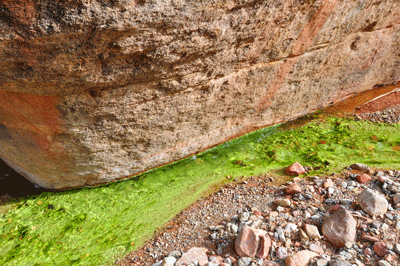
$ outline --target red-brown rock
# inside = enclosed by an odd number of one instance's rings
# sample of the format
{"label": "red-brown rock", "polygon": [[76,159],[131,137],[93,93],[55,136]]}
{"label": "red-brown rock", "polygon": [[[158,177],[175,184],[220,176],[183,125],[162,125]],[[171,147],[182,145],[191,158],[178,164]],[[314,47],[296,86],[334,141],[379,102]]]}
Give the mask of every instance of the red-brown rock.
{"label": "red-brown rock", "polygon": [[[254,257],[257,255],[263,257],[269,250],[271,244],[270,240],[268,236],[268,232],[261,230],[252,228],[246,225],[241,229],[238,235],[235,242],[235,249],[237,253],[240,257]],[[260,249],[260,253],[257,253],[259,250]]]}
{"label": "red-brown rock", "polygon": [[356,230],[357,222],[353,217],[351,213],[341,206],[339,209],[330,216],[323,222],[322,231],[323,234],[330,243],[334,246],[339,248],[344,246],[346,242],[355,242],[356,238]]}
{"label": "red-brown rock", "polygon": [[363,174],[361,175],[357,175],[357,177],[356,177],[359,182],[363,184],[368,182],[372,180],[371,176],[370,176],[367,174]]}
{"label": "red-brown rock", "polygon": [[310,260],[318,255],[317,253],[307,250],[302,250],[289,257],[285,259],[285,262],[287,266],[304,266],[308,265]]}
{"label": "red-brown rock", "polygon": [[208,260],[207,253],[206,255],[207,249],[205,248],[195,247],[190,249],[185,253],[182,256],[175,264],[175,266],[179,266],[188,264],[200,261]]}
{"label": "red-brown rock", "polygon": [[374,245],[374,251],[378,256],[383,257],[387,254],[387,248],[385,243],[383,242],[375,242]]}
{"label": "red-brown rock", "polygon": [[372,235],[363,234],[362,237],[363,239],[368,241],[375,242],[379,242],[380,239],[378,237],[370,236]]}
{"label": "red-brown rock", "polygon": [[270,238],[265,234],[260,236],[260,242],[257,254],[256,255],[257,259],[258,258],[264,259],[268,257],[271,245],[272,244]]}
{"label": "red-brown rock", "polygon": [[285,171],[287,175],[295,176],[306,173],[304,168],[300,163],[296,162],[295,163],[289,166]]}
{"label": "red-brown rock", "polygon": [[329,178],[325,180],[323,184],[323,186],[324,188],[333,187],[334,185],[333,181],[331,181],[333,180]]}
{"label": "red-brown rock", "polygon": [[287,187],[286,192],[286,193],[291,195],[299,193],[303,192],[302,191],[301,187],[296,183],[293,183]]}

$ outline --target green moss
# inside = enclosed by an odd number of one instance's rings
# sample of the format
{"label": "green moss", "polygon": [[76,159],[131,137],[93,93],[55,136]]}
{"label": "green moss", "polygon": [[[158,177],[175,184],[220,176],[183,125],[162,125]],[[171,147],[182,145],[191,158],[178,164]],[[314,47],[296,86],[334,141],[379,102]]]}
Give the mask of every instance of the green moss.
{"label": "green moss", "polygon": [[384,168],[396,168],[400,166],[399,153],[393,147],[400,145],[399,125],[391,125],[352,121],[347,119],[328,118],[315,120],[295,129],[283,130],[282,126],[269,127],[223,144],[199,155],[150,171],[131,179],[103,186],[51,193],[44,193],[34,198],[21,199],[13,209],[2,215],[0,219],[0,265],[107,265],[138,247],[152,236],[155,231],[183,209],[210,191],[210,188],[227,181],[226,176],[236,177],[256,175],[273,170],[281,169],[296,161],[317,169],[311,174],[318,174],[330,171],[337,171],[354,162],[365,163],[373,167]]}

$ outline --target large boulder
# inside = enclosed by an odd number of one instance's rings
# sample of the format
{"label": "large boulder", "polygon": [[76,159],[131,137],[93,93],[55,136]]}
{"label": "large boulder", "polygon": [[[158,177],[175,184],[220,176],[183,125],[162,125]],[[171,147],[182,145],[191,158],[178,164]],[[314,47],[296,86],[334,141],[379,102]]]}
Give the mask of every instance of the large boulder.
{"label": "large boulder", "polygon": [[294,1],[274,0],[213,1],[149,0],[79,0],[73,1],[25,0],[21,1],[0,1],[0,125],[0,157],[31,181],[46,188],[64,188],[98,184],[134,175],[154,167],[177,160],[258,128],[292,119],[364,90],[372,89],[375,85],[390,84],[400,80],[399,48],[400,10],[397,0],[346,1],[328,0]]}

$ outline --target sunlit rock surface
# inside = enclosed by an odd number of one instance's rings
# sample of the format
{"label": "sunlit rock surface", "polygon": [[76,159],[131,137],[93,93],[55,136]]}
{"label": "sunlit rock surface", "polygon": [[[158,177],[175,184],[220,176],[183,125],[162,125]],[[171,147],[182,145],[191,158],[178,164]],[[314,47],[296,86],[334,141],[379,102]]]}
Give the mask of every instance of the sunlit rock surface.
{"label": "sunlit rock surface", "polygon": [[309,0],[243,0],[239,1],[205,0],[190,1],[176,0],[76,0],[72,1],[34,0],[0,1],[0,155],[9,164],[34,183],[47,188],[63,188],[99,184],[126,177],[187,156],[258,128],[291,119],[327,105],[354,93],[371,89],[376,85],[392,84],[400,80],[400,5],[398,0]]}

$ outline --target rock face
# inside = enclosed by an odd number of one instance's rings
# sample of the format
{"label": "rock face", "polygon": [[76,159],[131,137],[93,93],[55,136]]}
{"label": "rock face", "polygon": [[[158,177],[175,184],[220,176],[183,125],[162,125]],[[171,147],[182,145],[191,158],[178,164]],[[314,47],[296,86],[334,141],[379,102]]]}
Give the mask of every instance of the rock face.
{"label": "rock face", "polygon": [[371,89],[376,85],[393,83],[400,80],[399,48],[400,6],[397,0],[344,1],[330,0],[290,1],[277,0],[210,1],[116,0],[39,1],[26,0],[22,1],[0,1],[1,16],[0,23],[0,157],[33,182],[48,188],[63,188],[99,184],[130,176],[146,170],[190,155],[258,128],[294,118],[358,92]]}

